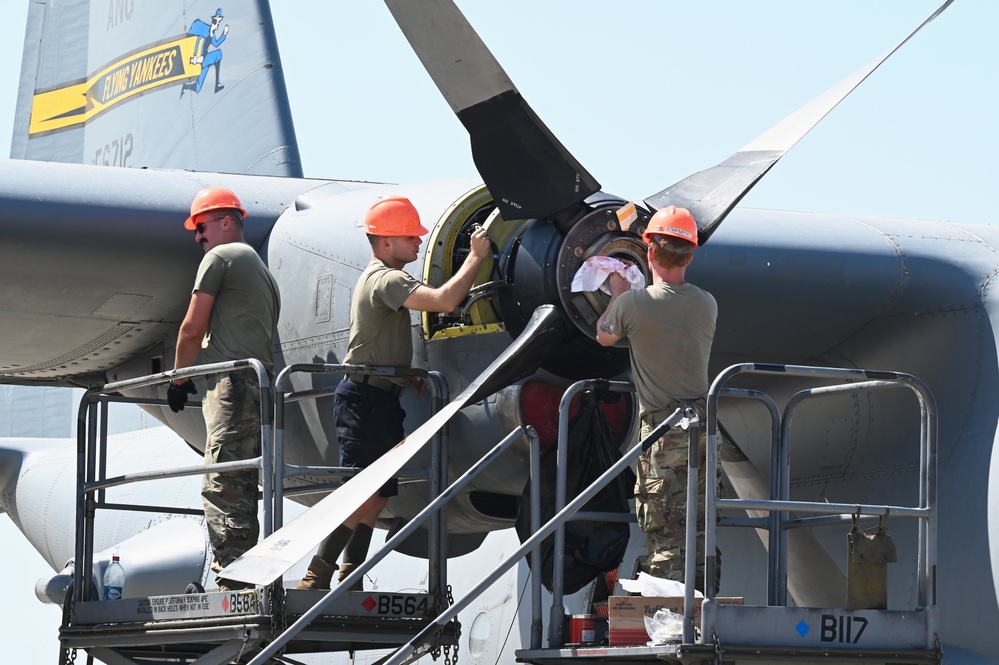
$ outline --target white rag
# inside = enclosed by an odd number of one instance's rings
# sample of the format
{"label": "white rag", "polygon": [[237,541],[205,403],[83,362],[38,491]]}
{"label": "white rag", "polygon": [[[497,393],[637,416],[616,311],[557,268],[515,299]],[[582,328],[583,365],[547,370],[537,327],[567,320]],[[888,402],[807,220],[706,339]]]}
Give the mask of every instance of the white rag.
{"label": "white rag", "polygon": [[611,257],[598,255],[586,259],[573,278],[571,286],[571,292],[600,290],[609,295],[609,290],[606,284],[609,276],[614,273],[618,273],[628,281],[632,290],[646,288],[644,273],[634,264],[626,264],[621,260]]}
{"label": "white rag", "polygon": [[[621,578],[618,581],[624,590],[630,593],[639,593],[643,596],[650,597],[660,596],[673,597],[683,597],[685,590],[683,582],[664,579],[639,571],[638,576],[633,580]],[[694,594],[695,598],[702,598],[703,594],[695,589]]]}

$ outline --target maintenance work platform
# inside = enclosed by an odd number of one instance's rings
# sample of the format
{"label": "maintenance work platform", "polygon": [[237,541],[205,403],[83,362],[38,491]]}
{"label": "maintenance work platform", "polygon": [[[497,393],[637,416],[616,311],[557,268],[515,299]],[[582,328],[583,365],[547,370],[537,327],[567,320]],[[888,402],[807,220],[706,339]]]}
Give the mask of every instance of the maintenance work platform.
{"label": "maintenance work platform", "polygon": [[[478,380],[451,401],[443,378],[435,372],[338,365],[291,365],[279,374],[272,390],[260,362],[247,360],[168,372],[91,389],[81,402],[78,466],[77,570],[98,570],[93,551],[94,521],[101,510],[154,510],[149,506],[127,506],[104,501],[109,487],[175,476],[204,474],[212,468],[203,465],[106,478],[107,408],[127,389],[226,369],[256,372],[261,386],[263,454],[257,459],[216,467],[260,469],[262,482],[264,545],[283,541],[294,545],[298,532],[282,523],[285,495],[329,490],[337,483],[301,484],[288,478],[351,477],[355,469],[298,467],[283,463],[283,410],[289,402],[316,399],[322,391],[288,392],[290,373],[419,373],[431,385],[433,416],[379,472],[428,485],[428,504],[414,519],[388,535],[384,546],[331,591],[285,589],[281,567],[251,571],[245,577],[269,582],[234,591],[207,591],[195,580],[175,594],[100,600],[96,586],[79,575],[67,592],[62,626],[60,665],[76,662],[78,648],[108,664],[353,662],[356,652],[373,652],[364,662],[398,665],[429,655],[456,664],[461,644],[469,644],[458,615],[507,572],[528,558],[531,571],[541,570],[541,542],[554,538],[551,588],[544,592],[540,575],[531,573],[529,595],[516,608],[523,639],[508,650],[515,661],[543,665],[583,661],[648,665],[665,661],[687,665],[734,663],[937,663],[942,660],[936,602],[936,407],[932,396],[921,380],[904,373],[787,365],[740,364],[725,369],[711,384],[704,423],[692,407],[680,408],[576,496],[567,496],[569,407],[575,396],[590,392],[633,393],[631,383],[583,379],[565,390],[559,409],[555,516],[543,523],[540,517],[541,449],[533,427],[516,427],[486,455],[451,482],[447,470],[447,421],[477,392]],[[677,630],[655,642],[628,631],[647,607],[624,620],[614,609],[625,604],[603,577],[589,587],[588,610],[594,615],[610,605],[608,621],[600,617],[580,633],[579,616],[567,610],[564,577],[565,524],[571,520],[634,521],[633,515],[586,512],[586,505],[603,486],[634,465],[640,453],[670,428],[685,426],[694,446],[703,426],[707,435],[706,470],[710,478],[719,465],[718,402],[723,399],[754,400],[770,414],[771,472],[765,499],[724,498],[707,482],[704,551],[714,553],[719,528],[756,528],[767,541],[765,604],[744,604],[742,598],[694,597],[695,562],[688,557],[683,598],[668,598]],[[919,487],[913,489],[916,506],[793,501],[790,495],[791,425],[796,407],[809,400],[848,393],[865,393],[909,388],[919,402]],[[470,588],[452,589],[448,582],[446,503],[516,441],[530,446],[531,535]],[[851,525],[848,582],[843,607],[798,607],[788,595],[788,535],[798,529]],[[395,592],[350,590],[353,584],[420,527],[427,529],[426,574],[421,588]],[[896,559],[885,525],[891,520],[914,520],[918,527],[915,579],[918,587],[912,607],[887,607],[886,565]],[[732,378],[749,374],[814,380],[822,385],[798,391],[782,408],[762,391],[727,387]],[[686,523],[696,524],[698,456],[690,457]],[[429,467],[400,470],[426,444],[429,448]],[[704,561],[708,579],[720,563],[712,554]],[[695,551],[695,529],[687,529],[687,550]],[[629,596],[635,607],[643,607],[642,596]],[[319,662],[304,654],[328,654]]]}

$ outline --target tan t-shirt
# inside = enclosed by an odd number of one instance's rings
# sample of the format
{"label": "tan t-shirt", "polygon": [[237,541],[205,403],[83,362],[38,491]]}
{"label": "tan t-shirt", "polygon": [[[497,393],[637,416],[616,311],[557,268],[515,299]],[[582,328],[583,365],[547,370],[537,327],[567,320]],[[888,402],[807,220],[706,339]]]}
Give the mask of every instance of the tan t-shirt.
{"label": "tan t-shirt", "polygon": [[203,364],[257,357],[264,364],[270,374],[274,373],[272,341],[280,310],[280,299],[278,286],[272,275],[255,250],[244,242],[234,242],[216,246],[205,254],[199,267],[193,290],[203,292],[215,298],[205,342],[198,358],[198,364]]}
{"label": "tan t-shirt", "polygon": [[615,335],[628,338],[632,369],[642,415],[666,409],[675,401],[686,401],[705,396],[709,386],[708,363],[717,317],[717,303],[710,293],[692,284],[675,285],[662,282],[640,290],[628,291],[617,298],[608,313],[607,321],[613,325]]}
{"label": "tan t-shirt", "polygon": [[[403,307],[403,303],[421,283],[403,270],[390,268],[379,259],[373,258],[358,280],[352,297],[348,348],[344,360],[345,364],[411,367],[413,352],[410,310]],[[392,381],[405,386],[407,380],[403,378]]]}

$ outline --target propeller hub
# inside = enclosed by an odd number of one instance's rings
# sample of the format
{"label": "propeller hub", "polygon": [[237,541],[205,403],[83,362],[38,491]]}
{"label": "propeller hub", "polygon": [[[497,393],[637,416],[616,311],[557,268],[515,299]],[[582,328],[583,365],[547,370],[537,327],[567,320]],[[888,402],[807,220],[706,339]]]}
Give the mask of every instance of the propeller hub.
{"label": "propeller hub", "polygon": [[640,237],[631,232],[622,232],[616,216],[616,207],[604,207],[591,211],[576,222],[566,235],[559,250],[555,274],[559,299],[566,314],[579,330],[590,338],[595,340],[595,323],[609,303],[609,295],[601,291],[590,291],[573,292],[571,288],[573,278],[587,259],[597,256],[606,256],[621,259],[635,264],[641,269],[648,283],[650,279],[646,256],[646,246]]}
{"label": "propeller hub", "polygon": [[556,225],[546,218],[526,221],[512,236],[501,254],[500,272],[507,287],[499,294],[498,305],[509,332],[516,337],[526,325],[534,309],[543,304],[554,304],[572,324],[564,342],[543,365],[546,370],[567,378],[579,378],[599,376],[616,376],[627,369],[628,358],[623,349],[601,347],[595,340],[597,321],[609,302],[609,295],[602,292],[572,292],[572,279],[588,258],[596,256],[610,256],[632,262],[649,278],[646,249],[640,235],[648,223],[649,214],[641,209],[627,232],[621,230],[615,211],[625,202],[608,197],[595,202],[574,220]]}

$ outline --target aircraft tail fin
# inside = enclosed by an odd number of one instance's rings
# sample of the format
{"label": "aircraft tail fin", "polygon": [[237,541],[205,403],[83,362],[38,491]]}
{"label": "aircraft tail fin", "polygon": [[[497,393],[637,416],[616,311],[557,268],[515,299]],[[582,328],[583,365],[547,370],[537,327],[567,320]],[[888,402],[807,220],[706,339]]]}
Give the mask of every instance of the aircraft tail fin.
{"label": "aircraft tail fin", "polygon": [[173,0],[148,4],[123,0],[97,4],[86,0],[33,0],[29,8],[11,149],[11,158],[144,168],[164,168],[301,177],[302,171],[270,10],[266,0],[232,3]]}

